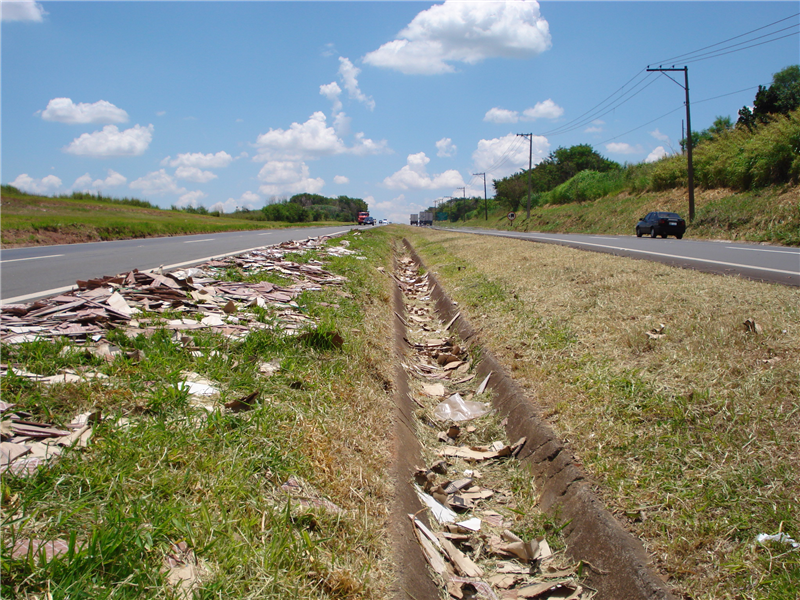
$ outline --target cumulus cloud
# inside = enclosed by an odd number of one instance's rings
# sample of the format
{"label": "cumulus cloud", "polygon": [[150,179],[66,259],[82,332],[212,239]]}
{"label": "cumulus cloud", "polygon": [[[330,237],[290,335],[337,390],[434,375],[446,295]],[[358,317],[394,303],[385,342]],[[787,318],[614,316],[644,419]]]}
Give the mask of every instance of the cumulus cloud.
{"label": "cumulus cloud", "polygon": [[135,180],[128,185],[132,189],[137,190],[146,195],[181,194],[185,194],[187,190],[177,184],[174,178],[161,169],[161,170],[149,173],[145,176]]}
{"label": "cumulus cloud", "polygon": [[406,166],[393,174],[385,178],[383,182],[386,187],[394,189],[432,189],[455,188],[464,185],[463,178],[457,170],[448,170],[442,173],[431,176],[427,175],[426,166],[431,160],[423,152],[408,155]]}
{"label": "cumulus cloud", "polygon": [[333,155],[349,153],[357,155],[380,154],[388,151],[388,146],[385,140],[377,142],[365,137],[363,133],[356,133],[353,147],[347,147],[334,128],[327,125],[326,117],[323,112],[317,111],[304,123],[292,123],[289,129],[270,129],[267,133],[259,135],[256,142],[259,152],[254,161],[299,161]]}
{"label": "cumulus cloud", "polygon": [[2,13],[2,21],[28,21],[39,22],[43,21],[43,16],[48,14],[40,4],[32,0],[4,0],[0,4],[0,13]]}
{"label": "cumulus cloud", "polygon": [[122,131],[113,125],[106,125],[102,131],[96,131],[92,133],[85,133],[71,142],[64,150],[68,153],[81,156],[101,157],[120,156],[141,156],[147,149],[152,140],[153,124],[143,127],[137,124],[132,128]]}
{"label": "cumulus cloud", "polygon": [[[511,134],[500,138],[484,139],[479,141],[476,149],[472,155],[475,171],[487,172],[487,179],[491,177],[497,179],[514,173],[521,168],[527,168],[529,159],[529,144],[527,139]],[[532,161],[535,166],[548,155],[550,145],[546,137],[540,136],[533,136]]]}
{"label": "cumulus cloud", "polygon": [[357,76],[360,74],[361,70],[354,66],[352,62],[347,58],[343,57],[339,57],[340,65],[338,72],[342,79],[345,88],[348,92],[349,97],[363,103],[371,112],[375,107],[375,103],[372,97],[365,95],[361,90],[358,83]]}
{"label": "cumulus cloud", "polygon": [[340,175],[335,175],[333,181],[337,184],[348,184],[350,181],[348,177]]}
{"label": "cumulus cloud", "polygon": [[661,133],[657,127],[654,131],[650,132],[650,135],[656,139],[663,142],[669,143],[670,139],[668,135]]}
{"label": "cumulus cloud", "polygon": [[250,191],[245,191],[239,199],[233,198],[229,198],[224,202],[218,202],[209,207],[209,211],[218,211],[226,213],[230,213],[234,212],[238,209],[243,209],[245,208],[251,210],[257,209],[261,203],[261,196]]}
{"label": "cumulus cloud", "polygon": [[367,54],[363,61],[373,66],[394,69],[406,74],[440,74],[456,71],[451,63],[459,62],[473,64],[488,58],[531,58],[550,48],[551,40],[548,22],[541,17],[538,3],[534,1],[502,2],[465,2],[457,0],[448,0],[443,4],[434,6],[419,13],[406,28],[399,33],[396,39]]}
{"label": "cumulus cloud", "polygon": [[496,123],[516,123],[520,121],[533,121],[542,118],[555,119],[563,115],[564,109],[554,103],[550,98],[544,101],[536,103],[533,107],[524,110],[521,115],[516,111],[496,107],[489,110],[484,117],[484,121]]}
{"label": "cumulus cloud", "polygon": [[53,175],[49,175],[41,179],[35,179],[26,174],[21,174],[9,184],[23,191],[33,194],[51,194],[60,188],[62,184],[61,179]]}
{"label": "cumulus cloud", "polygon": [[180,166],[176,169],[175,176],[178,179],[186,180],[201,183],[206,183],[218,177],[217,175],[210,171],[205,171],[195,167]]}
{"label": "cumulus cloud", "polygon": [[94,179],[87,173],[77,179],[73,184],[71,189],[78,191],[83,191],[100,190],[125,184],[127,182],[127,178],[112,169],[107,170],[108,175],[106,179]]}
{"label": "cumulus cloud", "polygon": [[455,156],[457,150],[457,146],[453,144],[451,138],[443,138],[436,142],[437,154],[438,157],[450,157]]}
{"label": "cumulus cloud", "polygon": [[316,193],[321,190],[325,182],[320,178],[311,178],[309,168],[303,161],[283,160],[274,160],[266,163],[259,172],[258,179],[263,183],[259,188],[260,193],[270,196],[286,193],[290,194],[303,193]]}
{"label": "cumulus cloud", "polygon": [[332,102],[332,110],[334,114],[342,110],[342,103],[339,97],[342,91],[339,85],[335,81],[328,84],[320,85],[320,94],[326,97],[328,100]]}
{"label": "cumulus cloud", "polygon": [[563,115],[564,109],[556,104],[550,99],[548,99],[542,102],[537,102],[534,106],[523,111],[522,120],[530,121],[542,118],[551,119],[555,119]]}
{"label": "cumulus cloud", "polygon": [[659,146],[652,150],[645,159],[645,163],[650,163],[655,162],[668,155],[667,152],[663,146]]}
{"label": "cumulus cloud", "polygon": [[519,114],[517,111],[513,111],[497,107],[495,107],[486,112],[483,121],[497,123],[515,123],[519,121]]}
{"label": "cumulus cloud", "polygon": [[226,167],[234,160],[227,152],[221,151],[215,154],[191,153],[178,154],[174,160],[170,155],[161,161],[161,166],[184,167],[194,167],[199,169],[220,168]]}
{"label": "cumulus cloud", "polygon": [[613,154],[638,154],[644,152],[644,150],[641,145],[633,146],[627,143],[616,143],[615,142],[606,144],[607,151]]}
{"label": "cumulus cloud", "polygon": [[72,124],[107,123],[124,123],[128,121],[129,117],[127,112],[104,100],[100,100],[92,104],[84,103],[75,104],[70,98],[54,98],[49,101],[47,107],[40,113],[43,120]]}
{"label": "cumulus cloud", "polygon": [[207,195],[203,192],[198,190],[194,191],[188,192],[180,196],[178,200],[174,205],[179,208],[184,208],[190,206],[194,208],[198,207],[198,201]]}

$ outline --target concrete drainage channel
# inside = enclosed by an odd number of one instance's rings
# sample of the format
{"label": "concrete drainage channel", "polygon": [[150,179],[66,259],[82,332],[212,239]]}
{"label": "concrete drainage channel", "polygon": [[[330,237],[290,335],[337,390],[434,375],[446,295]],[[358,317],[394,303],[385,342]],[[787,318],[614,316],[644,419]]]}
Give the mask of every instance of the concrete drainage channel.
{"label": "concrete drainage channel", "polygon": [[[488,351],[477,344],[475,331],[432,274],[418,275],[424,264],[405,239],[405,257],[395,257],[395,351],[398,358],[395,370],[395,499],[390,515],[396,569],[395,598],[420,600],[430,598],[591,598],[615,600],[671,599],[675,598],[649,566],[642,544],[621,526],[597,499],[580,465],[537,412],[536,408]],[[470,469],[503,469],[501,461],[480,462],[482,451],[514,454],[499,460],[519,460],[529,475],[538,496],[538,508],[561,528],[567,555],[574,565],[582,564],[580,582],[569,576],[575,570],[551,557],[546,541],[515,539],[502,518],[492,523],[503,510],[493,511],[491,501],[470,502],[470,498],[484,498],[489,491],[482,487],[478,471],[460,494],[456,488],[465,485],[462,460],[468,457]],[[484,385],[505,430],[505,437],[515,444],[481,447],[470,457],[470,446],[487,442],[459,432],[470,432],[469,421],[460,424],[462,428],[439,433],[440,454],[449,462],[422,468],[425,451],[418,435],[421,428],[430,428],[429,409],[412,394],[412,385],[419,387],[426,381],[448,385],[448,394],[467,389],[482,393]],[[469,510],[455,517],[454,522],[484,516],[484,522],[495,526],[476,531],[450,523],[443,525],[425,516],[432,511],[419,496],[415,481],[426,486],[436,499]],[[408,341],[409,324],[428,331],[433,343]],[[448,356],[428,367],[410,359],[421,352],[431,356]],[[433,318],[429,323],[413,299],[426,300]],[[457,549],[453,558],[448,550],[461,543],[464,554]],[[502,490],[495,492],[495,501],[504,502]],[[491,557],[482,569],[478,557]],[[468,355],[477,357],[471,365],[464,360]],[[421,524],[416,527],[409,515],[414,515]],[[406,306],[415,306],[411,314],[406,313]],[[431,401],[426,392],[417,396]],[[475,400],[485,398],[477,392]],[[451,450],[461,445],[462,451]]]}

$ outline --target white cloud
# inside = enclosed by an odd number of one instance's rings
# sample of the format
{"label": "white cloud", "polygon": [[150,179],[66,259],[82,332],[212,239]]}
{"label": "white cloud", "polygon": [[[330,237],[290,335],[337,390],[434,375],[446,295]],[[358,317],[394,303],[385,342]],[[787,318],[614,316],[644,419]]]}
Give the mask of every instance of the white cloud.
{"label": "white cloud", "polygon": [[650,132],[650,135],[656,139],[663,142],[669,143],[670,139],[668,135],[661,133],[657,127],[654,131]]}
{"label": "white cloud", "polygon": [[100,100],[92,104],[84,103],[75,104],[70,98],[54,98],[49,101],[45,110],[40,112],[42,120],[73,124],[106,123],[124,123],[128,121],[129,117],[127,112],[104,100]]}
{"label": "white cloud", "polygon": [[174,178],[167,174],[165,170],[161,170],[149,173],[145,176],[135,180],[128,185],[132,189],[139,190],[146,195],[179,194],[184,194],[188,191],[185,188],[178,186]]}
{"label": "white cloud", "polygon": [[255,160],[287,159],[294,160],[319,156],[340,154],[346,151],[345,145],[332,127],[328,127],[324,113],[317,111],[304,123],[292,123],[289,129],[271,129],[267,132],[258,136],[256,144],[261,151]]}
{"label": "white cloud", "polygon": [[196,167],[181,166],[176,169],[175,176],[178,179],[186,180],[201,183],[206,183],[218,177],[217,175],[210,171],[204,171]]}
{"label": "white cloud", "polygon": [[207,195],[203,192],[198,190],[194,191],[188,192],[180,196],[178,200],[174,205],[179,208],[184,208],[190,206],[194,208],[198,207],[198,201]]}
{"label": "white cloud", "polygon": [[125,184],[127,182],[127,178],[112,169],[107,169],[108,177],[105,179],[99,179],[93,180],[91,176],[87,173],[77,179],[72,186],[73,190],[81,191],[100,190]]}
{"label": "white cloud", "polygon": [[584,130],[584,133],[598,133],[603,131],[602,127],[596,126],[590,126]]}
{"label": "white cloud", "polygon": [[351,118],[347,116],[345,112],[339,112],[334,114],[334,129],[338,136],[342,136],[349,135],[351,127]]}
{"label": "white cloud", "polygon": [[387,43],[364,57],[364,62],[374,66],[395,69],[407,74],[440,74],[454,71],[453,62],[474,64],[488,58],[500,57],[511,58],[531,58],[550,48],[551,42],[548,23],[540,15],[538,3],[534,1],[502,2],[465,2],[457,0],[448,0],[443,4],[434,6],[419,13],[405,29],[400,32],[395,40]]}
{"label": "white cloud", "polygon": [[450,157],[455,156],[457,150],[457,146],[453,144],[451,138],[443,138],[436,142],[437,154],[438,157]]}
{"label": "white cloud", "polygon": [[372,97],[366,96],[359,87],[357,76],[360,74],[361,70],[354,66],[352,62],[347,58],[343,57],[339,57],[340,65],[338,72],[342,78],[345,88],[348,92],[349,97],[357,100],[362,103],[371,111],[375,109],[375,103]]}
{"label": "white cloud", "polygon": [[320,178],[311,178],[309,168],[304,162],[289,160],[284,161],[274,160],[266,163],[259,172],[258,178],[262,183],[258,191],[265,195],[272,196],[286,193],[290,194],[303,193],[316,193],[321,190],[325,182]]}
{"label": "white cloud", "polygon": [[540,118],[555,119],[563,115],[564,109],[554,103],[550,98],[542,102],[537,102],[534,107],[526,109],[523,113],[523,120],[527,120],[532,121]]}
{"label": "white cloud", "polygon": [[334,114],[342,110],[342,103],[339,97],[342,91],[338,84],[334,80],[334,82],[320,86],[320,94],[326,97],[330,101],[332,102],[332,110]]}
{"label": "white cloud", "polygon": [[348,177],[340,175],[336,175],[333,180],[335,184],[348,184],[350,181]]}
{"label": "white cloud", "polygon": [[645,163],[650,163],[655,162],[668,155],[667,152],[663,146],[659,146],[652,150],[645,159]]}
{"label": "white cloud", "polygon": [[355,134],[354,145],[346,151],[358,156],[373,155],[386,153],[390,153],[391,151],[386,140],[375,141],[365,137],[363,133],[361,132]]}
{"label": "white cloud", "polygon": [[385,186],[394,189],[432,189],[455,188],[464,185],[463,178],[457,170],[448,170],[432,177],[427,174],[426,166],[431,160],[422,152],[408,155],[407,165],[392,175],[385,178],[383,182]]}
{"label": "white cloud", "polygon": [[233,198],[229,198],[224,202],[218,202],[209,207],[209,211],[218,211],[226,213],[233,213],[239,208],[245,208],[251,210],[258,209],[261,202],[260,196],[250,191],[245,191],[239,199]]}
{"label": "white cloud", "polygon": [[516,123],[519,119],[519,112],[495,107],[486,112],[483,121],[497,123]]}
{"label": "white cloud", "polygon": [[489,110],[484,117],[484,121],[496,123],[516,123],[519,121],[531,121],[542,118],[555,119],[563,115],[564,109],[554,103],[550,98],[544,101],[536,103],[533,107],[524,110],[521,115],[516,111],[496,107]]}
{"label": "white cloud", "polygon": [[155,113],[157,114],[155,115],[160,116],[165,116],[167,114],[166,111],[159,111]]}
{"label": "white cloud", "polygon": [[168,156],[160,162],[162,166],[183,167],[194,167],[199,169],[220,168],[226,167],[234,160],[227,152],[221,151],[215,154],[189,153],[178,154],[175,160]]}
{"label": "white cloud", "polygon": [[[527,139],[509,134],[501,138],[485,139],[480,140],[476,149],[472,155],[475,171],[487,173],[487,183],[490,178],[497,179],[514,173],[521,168],[527,169],[529,158],[530,147]],[[535,166],[548,155],[550,145],[546,137],[540,136],[533,136],[532,143],[532,161]]]}
{"label": "white cloud", "polygon": [[26,174],[21,174],[9,184],[23,191],[33,194],[51,194],[60,188],[62,184],[61,179],[53,175],[49,175],[41,179],[35,179]]}
{"label": "white cloud", "polygon": [[289,129],[271,129],[266,133],[258,136],[256,144],[259,148],[259,153],[253,160],[260,161],[299,161],[333,155],[351,153],[359,156],[389,152],[387,142],[383,140],[377,142],[365,137],[363,133],[356,133],[353,147],[347,147],[334,128],[327,126],[325,114],[317,110],[304,124],[292,123]]}
{"label": "white cloud", "polygon": [[3,0],[0,4],[0,11],[2,14],[2,21],[30,21],[39,22],[43,21],[43,16],[48,14],[40,4],[31,0]]}
{"label": "white cloud", "polygon": [[116,126],[112,125],[105,126],[102,131],[96,131],[90,134],[86,133],[75,139],[63,150],[68,153],[81,156],[103,157],[114,156],[138,156],[144,154],[152,140],[153,124],[143,127],[137,124],[132,128],[120,132]]}
{"label": "white cloud", "polygon": [[641,145],[633,146],[627,143],[607,143],[606,146],[607,151],[614,154],[636,154],[644,152],[644,150]]}

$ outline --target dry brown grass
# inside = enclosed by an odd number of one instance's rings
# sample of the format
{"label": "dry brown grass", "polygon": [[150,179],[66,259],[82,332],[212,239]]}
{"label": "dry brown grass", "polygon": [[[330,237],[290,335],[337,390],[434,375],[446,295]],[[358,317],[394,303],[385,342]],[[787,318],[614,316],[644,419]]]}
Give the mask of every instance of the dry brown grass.
{"label": "dry brown grass", "polygon": [[[431,270],[435,271],[480,331],[481,340],[501,359],[549,417],[557,431],[568,440],[598,484],[608,506],[644,541],[677,590],[694,598],[737,598],[792,597],[800,570],[797,551],[775,560],[753,541],[757,533],[783,531],[798,539],[797,499],[800,495],[800,412],[797,399],[800,382],[800,290],[677,269],[656,264],[542,244],[414,229],[404,230]],[[742,322],[751,317],[764,329],[760,334],[746,332]],[[664,324],[663,338],[650,339],[646,333]]]}

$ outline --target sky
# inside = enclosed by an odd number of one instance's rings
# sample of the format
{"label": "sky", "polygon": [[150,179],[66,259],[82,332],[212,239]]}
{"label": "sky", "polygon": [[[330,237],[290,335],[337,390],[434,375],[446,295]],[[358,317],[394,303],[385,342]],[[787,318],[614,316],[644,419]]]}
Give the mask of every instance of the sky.
{"label": "sky", "polygon": [[162,207],[204,206],[212,210],[256,209],[299,193],[363,198],[376,218],[402,222],[442,198],[484,195],[484,172],[490,198],[493,181],[537,163],[559,147],[590,143],[604,157],[623,163],[649,162],[679,150],[685,111],[684,72],[646,72],[647,66],[688,67],[692,129],[703,130],[719,115],[736,119],[739,108],[752,104],[758,85],[770,85],[773,73],[799,62],[798,2],[635,2],[631,1],[387,2],[156,1],[20,2],[2,0],[0,102],[1,142],[0,181],[30,192],[52,195],[81,191],[144,199]]}

